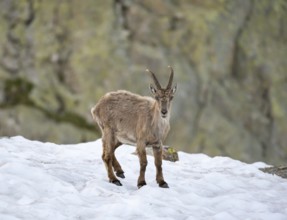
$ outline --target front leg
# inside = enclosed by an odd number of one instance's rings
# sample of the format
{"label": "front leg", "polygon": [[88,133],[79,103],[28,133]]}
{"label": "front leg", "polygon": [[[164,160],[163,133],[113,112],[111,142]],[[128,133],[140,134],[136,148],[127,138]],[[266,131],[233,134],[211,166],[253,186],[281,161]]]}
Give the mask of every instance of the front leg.
{"label": "front leg", "polygon": [[156,171],[156,180],[159,185],[159,187],[165,188],[169,188],[168,184],[164,181],[164,179],[162,171],[162,146],[161,144],[157,146],[153,146],[153,152],[155,161]]}
{"label": "front leg", "polygon": [[138,142],[137,145],[137,151],[139,159],[140,165],[140,174],[138,179],[138,183],[137,184],[138,188],[140,188],[145,185],[146,185],[145,176],[145,174],[147,163],[146,149],[145,148],[146,146],[144,142]]}

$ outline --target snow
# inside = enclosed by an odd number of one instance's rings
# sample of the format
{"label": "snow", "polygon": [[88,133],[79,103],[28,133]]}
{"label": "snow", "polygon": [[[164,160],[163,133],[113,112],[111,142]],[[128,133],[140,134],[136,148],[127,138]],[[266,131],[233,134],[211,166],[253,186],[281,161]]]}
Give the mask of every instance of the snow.
{"label": "snow", "polygon": [[226,220],[241,219],[287,220],[287,180],[279,177],[261,172],[257,168],[267,166],[262,162],[247,164],[225,157],[216,157],[212,158],[202,154],[195,154],[179,153],[180,162],[163,161],[164,176],[170,187],[169,189],[159,188],[155,180],[155,168],[153,164],[153,157],[148,156],[149,163],[146,173],[147,185],[140,189],[136,188],[139,171],[138,158],[132,154],[136,148],[129,146],[122,146],[117,150],[116,155],[124,170],[126,178],[121,180],[123,186],[117,186],[108,182],[106,171],[101,158],[102,151],[101,140],[93,142],[74,145],[59,145],[28,140],[22,137],[0,138],[0,220],[55,220],[124,219],[163,219],[190,220],[211,219]]}

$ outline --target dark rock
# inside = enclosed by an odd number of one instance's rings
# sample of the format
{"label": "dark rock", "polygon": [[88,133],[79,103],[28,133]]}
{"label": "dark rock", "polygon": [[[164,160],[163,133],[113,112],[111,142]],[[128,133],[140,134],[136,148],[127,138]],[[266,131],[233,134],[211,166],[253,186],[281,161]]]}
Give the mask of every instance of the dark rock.
{"label": "dark rock", "polygon": [[269,174],[277,175],[283,178],[287,179],[287,166],[280,166],[278,167],[272,167],[260,168],[260,170],[266,173],[271,173]]}

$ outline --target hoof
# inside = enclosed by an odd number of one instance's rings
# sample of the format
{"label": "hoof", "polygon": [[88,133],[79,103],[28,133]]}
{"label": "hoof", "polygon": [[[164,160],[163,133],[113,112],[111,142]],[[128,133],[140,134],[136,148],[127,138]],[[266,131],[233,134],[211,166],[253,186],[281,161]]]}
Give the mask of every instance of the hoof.
{"label": "hoof", "polygon": [[116,173],[117,176],[124,179],[125,177],[124,173],[123,172],[121,173]]}
{"label": "hoof", "polygon": [[109,181],[112,183],[118,186],[122,186],[121,182],[118,180],[112,180],[114,181]]}
{"label": "hoof", "polygon": [[140,181],[142,182],[139,182],[137,186],[138,186],[138,190],[139,189],[145,185],[146,185],[146,182],[144,181]]}
{"label": "hoof", "polygon": [[159,184],[159,187],[164,188],[169,188],[168,184],[166,182],[162,182],[164,183]]}

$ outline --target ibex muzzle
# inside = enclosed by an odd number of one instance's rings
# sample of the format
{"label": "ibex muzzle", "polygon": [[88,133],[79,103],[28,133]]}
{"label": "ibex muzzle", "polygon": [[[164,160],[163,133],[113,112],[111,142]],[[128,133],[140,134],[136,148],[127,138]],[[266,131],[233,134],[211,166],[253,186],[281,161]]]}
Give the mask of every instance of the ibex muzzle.
{"label": "ibex muzzle", "polygon": [[146,185],[145,178],[145,172],[147,164],[146,150],[146,146],[152,146],[154,154],[156,170],[156,180],[160,187],[168,188],[168,185],[165,181],[162,172],[162,145],[169,131],[170,127],[169,121],[170,115],[171,102],[176,91],[176,86],[172,87],[173,78],[174,74],[173,69],[169,67],[171,71],[167,87],[162,88],[154,73],[148,70],[152,77],[154,85],[150,85],[150,89],[155,98],[141,96],[127,91],[120,91],[108,93],[101,98],[97,104],[91,111],[93,117],[99,126],[102,132],[103,152],[102,158],[105,164],[108,173],[109,181],[117,185],[121,185],[120,181],[115,177],[114,171],[118,177],[124,178],[124,172],[116,158],[114,153],[117,147],[123,144],[127,144],[136,145],[140,163],[140,173],[137,185],[139,188]]}

